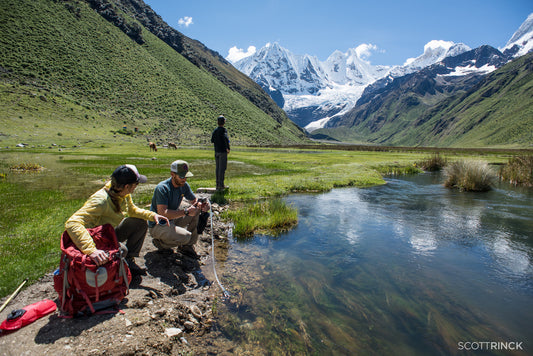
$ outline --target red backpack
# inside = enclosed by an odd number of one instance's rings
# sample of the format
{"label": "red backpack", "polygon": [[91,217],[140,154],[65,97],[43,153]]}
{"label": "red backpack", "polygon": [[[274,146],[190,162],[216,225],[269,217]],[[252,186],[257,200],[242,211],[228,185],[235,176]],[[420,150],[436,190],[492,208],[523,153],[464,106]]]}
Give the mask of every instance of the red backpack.
{"label": "red backpack", "polygon": [[59,269],[54,274],[54,287],[59,296],[60,311],[72,317],[85,314],[92,314],[99,310],[106,309],[112,306],[116,307],[128,293],[132,277],[119,245],[113,226],[108,223],[88,230],[94,241],[97,249],[109,252],[109,262],[102,266],[97,266],[89,256],[81,252],[75,245],[66,231],[61,236],[61,248],[62,252]]}

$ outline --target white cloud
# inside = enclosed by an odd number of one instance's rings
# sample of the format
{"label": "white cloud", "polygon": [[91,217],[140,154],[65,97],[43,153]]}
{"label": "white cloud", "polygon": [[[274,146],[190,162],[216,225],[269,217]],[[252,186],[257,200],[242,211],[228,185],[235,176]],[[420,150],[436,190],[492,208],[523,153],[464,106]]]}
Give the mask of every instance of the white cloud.
{"label": "white cloud", "polygon": [[358,57],[363,60],[367,60],[371,56],[373,52],[385,52],[381,50],[379,50],[377,46],[372,44],[360,44],[355,50]]}
{"label": "white cloud", "polygon": [[229,49],[228,54],[229,55],[225,58],[229,61],[233,63],[237,62],[239,60],[252,55],[256,52],[256,47],[254,46],[249,46],[247,50],[240,49],[235,46],[233,46],[233,47]]}
{"label": "white cloud", "polygon": [[447,50],[454,45],[454,42],[450,41],[437,40],[433,40],[429,42],[424,46],[424,52],[431,50],[434,50],[439,48],[443,48]]}
{"label": "white cloud", "polygon": [[192,17],[186,16],[184,17],[179,19],[178,21],[178,25],[180,26],[189,27],[192,23],[193,25],[193,21]]}

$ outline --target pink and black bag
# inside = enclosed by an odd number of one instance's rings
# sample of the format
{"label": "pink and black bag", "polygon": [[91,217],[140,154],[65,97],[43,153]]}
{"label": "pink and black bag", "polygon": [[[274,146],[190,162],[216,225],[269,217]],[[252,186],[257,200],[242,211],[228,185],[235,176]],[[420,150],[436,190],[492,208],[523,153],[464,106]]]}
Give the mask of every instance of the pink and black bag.
{"label": "pink and black bag", "polygon": [[128,293],[131,280],[131,273],[120,248],[113,226],[108,223],[88,230],[94,240],[97,249],[103,250],[109,253],[109,262],[102,266],[98,267],[89,256],[81,252],[75,245],[66,231],[61,236],[61,248],[62,252],[59,269],[54,275],[54,287],[59,296],[59,303],[61,312],[72,317],[85,314],[92,314],[97,311],[117,306]]}

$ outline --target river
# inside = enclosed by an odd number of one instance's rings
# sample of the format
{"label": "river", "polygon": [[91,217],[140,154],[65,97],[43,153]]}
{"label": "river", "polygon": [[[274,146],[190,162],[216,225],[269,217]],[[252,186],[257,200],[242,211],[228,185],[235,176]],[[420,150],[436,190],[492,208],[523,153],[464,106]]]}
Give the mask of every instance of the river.
{"label": "river", "polygon": [[299,209],[299,222],[296,228],[279,236],[258,235],[244,241],[234,240],[225,255],[218,255],[221,279],[232,295],[218,310],[220,330],[230,339],[239,344],[240,350],[270,354],[363,355],[393,355],[506,354],[533,354],[533,190],[501,185],[487,193],[465,193],[443,188],[440,175],[423,174],[414,176],[387,179],[387,184],[366,189],[351,188],[335,189],[328,193],[291,195],[285,200]]}

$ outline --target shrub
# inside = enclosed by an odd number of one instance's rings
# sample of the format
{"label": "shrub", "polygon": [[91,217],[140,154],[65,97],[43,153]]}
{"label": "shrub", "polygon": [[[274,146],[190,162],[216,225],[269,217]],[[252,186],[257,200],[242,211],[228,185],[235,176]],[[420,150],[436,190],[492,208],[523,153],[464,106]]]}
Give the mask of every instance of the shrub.
{"label": "shrub", "polygon": [[515,185],[522,185],[532,187],[533,185],[533,155],[528,156],[519,156],[511,158],[507,164],[503,166],[500,170],[499,176],[501,181],[505,181]]}
{"label": "shrub", "polygon": [[432,156],[425,159],[419,162],[417,162],[417,166],[421,167],[424,171],[428,171],[433,172],[442,170],[447,164],[447,160],[446,158],[442,156],[437,152]]}
{"label": "shrub", "polygon": [[449,188],[456,188],[462,191],[486,191],[490,190],[496,178],[496,175],[486,162],[474,160],[459,160],[445,167],[444,171],[446,178],[444,185]]}

